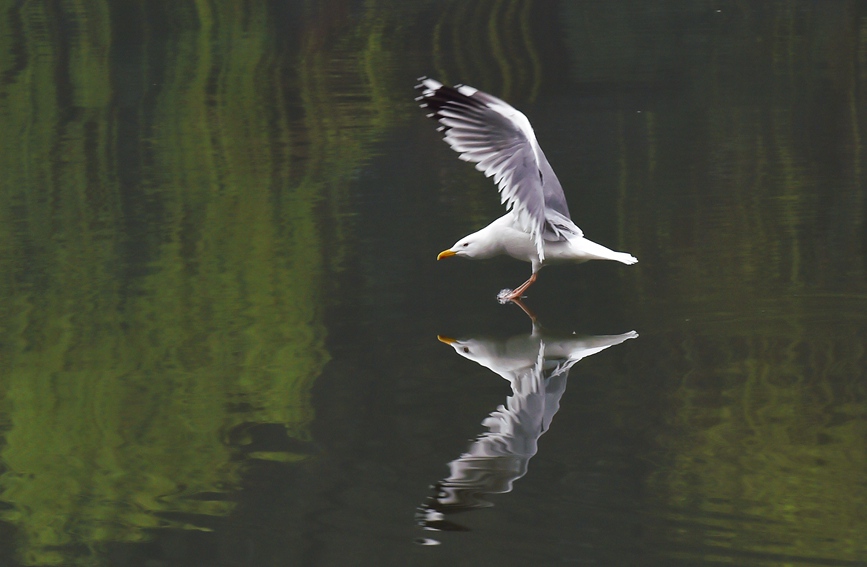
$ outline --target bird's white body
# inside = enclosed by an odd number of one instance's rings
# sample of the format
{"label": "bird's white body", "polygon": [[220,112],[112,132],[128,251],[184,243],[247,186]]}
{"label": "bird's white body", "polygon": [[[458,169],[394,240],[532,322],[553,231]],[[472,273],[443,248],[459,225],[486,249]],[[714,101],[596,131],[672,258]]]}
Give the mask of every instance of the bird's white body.
{"label": "bird's white body", "polygon": [[[452,248],[457,256],[465,255],[475,258],[488,258],[500,255],[507,255],[522,261],[529,261],[532,265],[533,272],[537,272],[542,266],[554,263],[581,263],[591,260],[613,260],[629,265],[638,262],[631,254],[615,251],[585,238],[583,235],[575,235],[563,240],[553,241],[544,241],[544,259],[540,259],[535,243],[531,235],[519,227],[516,219],[511,212],[497,219],[484,228],[461,239]],[[461,253],[465,241],[479,243],[472,256]]]}

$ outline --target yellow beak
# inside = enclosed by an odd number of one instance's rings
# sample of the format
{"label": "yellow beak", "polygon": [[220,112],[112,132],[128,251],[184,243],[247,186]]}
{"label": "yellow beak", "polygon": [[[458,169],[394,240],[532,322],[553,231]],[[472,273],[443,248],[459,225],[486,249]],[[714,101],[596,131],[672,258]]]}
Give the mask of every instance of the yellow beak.
{"label": "yellow beak", "polygon": [[441,260],[441,259],[450,257],[456,255],[456,252],[452,251],[450,248],[439,253],[437,257],[437,260]]}
{"label": "yellow beak", "polygon": [[452,344],[458,341],[456,339],[440,335],[437,335],[437,339],[441,342],[445,343],[446,344]]}

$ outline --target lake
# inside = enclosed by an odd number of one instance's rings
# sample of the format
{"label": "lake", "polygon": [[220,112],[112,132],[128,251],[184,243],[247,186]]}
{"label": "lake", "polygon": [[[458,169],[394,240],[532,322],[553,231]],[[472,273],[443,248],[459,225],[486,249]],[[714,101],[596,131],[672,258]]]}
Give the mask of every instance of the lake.
{"label": "lake", "polygon": [[[90,0],[43,2],[0,2],[0,565],[119,566],[412,565],[867,566],[867,186],[867,5],[854,1],[640,1],[424,0],[211,2]],[[526,114],[566,193],[573,220],[591,240],[638,257],[637,265],[603,262],[547,267],[520,303],[498,304],[497,293],[525,281],[531,266],[509,258],[435,261],[439,252],[504,213],[495,185],[451,150],[414,99],[421,76],[473,86],[509,102]]]}

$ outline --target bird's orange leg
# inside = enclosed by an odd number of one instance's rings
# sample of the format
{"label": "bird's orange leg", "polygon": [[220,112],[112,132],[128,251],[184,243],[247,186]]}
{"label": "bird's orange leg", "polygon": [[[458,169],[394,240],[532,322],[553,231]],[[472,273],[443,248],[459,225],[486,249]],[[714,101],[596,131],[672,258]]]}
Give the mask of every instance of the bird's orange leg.
{"label": "bird's orange leg", "polygon": [[534,272],[528,280],[522,284],[506,297],[511,300],[519,299],[526,290],[535,282],[538,274]]}
{"label": "bird's orange leg", "polygon": [[516,298],[511,300],[511,302],[517,305],[531,320],[534,325],[537,323],[537,318],[534,312],[522,302],[520,298]]}

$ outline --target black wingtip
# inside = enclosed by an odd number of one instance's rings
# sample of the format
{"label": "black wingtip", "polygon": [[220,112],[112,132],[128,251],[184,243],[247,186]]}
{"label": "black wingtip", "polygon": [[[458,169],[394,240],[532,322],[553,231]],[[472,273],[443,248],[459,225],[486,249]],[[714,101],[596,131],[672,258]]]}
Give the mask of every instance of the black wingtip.
{"label": "black wingtip", "polygon": [[[457,90],[463,85],[448,86],[422,75],[418,80],[422,82],[415,87],[422,95],[415,98],[420,107],[430,111],[426,116],[438,122],[442,119],[441,111],[445,106],[460,114],[471,114],[484,106],[483,102],[467,95]],[[441,124],[436,130],[447,133],[449,127]],[[436,86],[429,86],[428,82],[432,83]]]}

